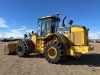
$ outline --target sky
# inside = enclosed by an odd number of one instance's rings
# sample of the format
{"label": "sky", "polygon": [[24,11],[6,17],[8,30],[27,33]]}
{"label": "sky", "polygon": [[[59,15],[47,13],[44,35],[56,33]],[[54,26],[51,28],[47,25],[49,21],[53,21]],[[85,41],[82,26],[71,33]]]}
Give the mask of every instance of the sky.
{"label": "sky", "polygon": [[[87,27],[88,29],[89,27],[89,38],[92,39],[98,39],[100,38],[99,33],[100,35],[100,0],[0,0],[0,38],[5,37],[22,37],[23,35],[24,34],[29,32],[33,30],[35,33],[37,30],[37,19],[44,16],[51,15],[56,15],[57,11],[60,15],[61,20],[64,16],[68,16],[67,17],[65,21],[65,24],[68,25],[68,20],[72,19],[74,21],[73,25],[82,25]],[[61,22],[60,23],[61,25]]]}

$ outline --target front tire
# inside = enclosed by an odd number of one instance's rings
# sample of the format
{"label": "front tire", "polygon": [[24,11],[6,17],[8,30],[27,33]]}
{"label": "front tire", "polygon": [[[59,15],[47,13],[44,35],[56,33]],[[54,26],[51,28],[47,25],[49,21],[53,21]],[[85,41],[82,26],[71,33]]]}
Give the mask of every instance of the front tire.
{"label": "front tire", "polygon": [[28,56],[30,52],[29,53],[28,47],[25,41],[26,40],[21,40],[17,43],[16,48],[16,52],[19,57],[27,57]]}
{"label": "front tire", "polygon": [[47,61],[51,63],[57,63],[63,61],[65,57],[65,51],[62,45],[62,44],[57,41],[51,41],[47,43],[44,51],[44,55]]}

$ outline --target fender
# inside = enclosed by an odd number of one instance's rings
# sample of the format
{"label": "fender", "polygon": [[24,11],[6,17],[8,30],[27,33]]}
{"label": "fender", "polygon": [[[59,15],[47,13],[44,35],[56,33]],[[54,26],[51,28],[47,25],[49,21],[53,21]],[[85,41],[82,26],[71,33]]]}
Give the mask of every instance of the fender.
{"label": "fender", "polygon": [[44,38],[48,39],[46,38],[52,38],[52,36],[56,36],[60,38],[64,44],[68,44],[68,42],[64,35],[62,34],[56,33],[52,34],[54,33],[50,34],[49,34]]}

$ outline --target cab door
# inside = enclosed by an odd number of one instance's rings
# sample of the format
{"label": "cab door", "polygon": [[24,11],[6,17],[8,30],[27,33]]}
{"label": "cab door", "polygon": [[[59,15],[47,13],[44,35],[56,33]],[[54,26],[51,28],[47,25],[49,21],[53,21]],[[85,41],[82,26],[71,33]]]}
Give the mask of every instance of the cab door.
{"label": "cab door", "polygon": [[51,33],[51,23],[50,19],[44,19],[46,20],[41,20],[38,27],[38,34],[40,37],[44,37],[49,33]]}

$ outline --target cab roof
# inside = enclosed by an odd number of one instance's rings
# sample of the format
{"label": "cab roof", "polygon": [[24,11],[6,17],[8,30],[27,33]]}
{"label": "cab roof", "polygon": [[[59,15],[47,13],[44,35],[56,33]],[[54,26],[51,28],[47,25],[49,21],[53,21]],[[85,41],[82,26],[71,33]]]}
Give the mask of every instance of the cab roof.
{"label": "cab roof", "polygon": [[52,15],[51,16],[47,16],[39,18],[39,20],[48,19],[55,19],[59,21],[60,21],[60,18],[56,16]]}

